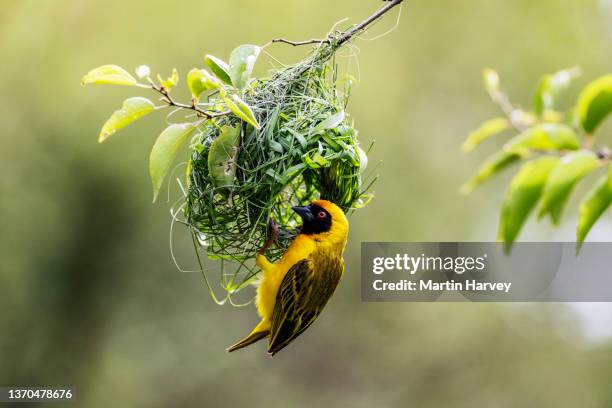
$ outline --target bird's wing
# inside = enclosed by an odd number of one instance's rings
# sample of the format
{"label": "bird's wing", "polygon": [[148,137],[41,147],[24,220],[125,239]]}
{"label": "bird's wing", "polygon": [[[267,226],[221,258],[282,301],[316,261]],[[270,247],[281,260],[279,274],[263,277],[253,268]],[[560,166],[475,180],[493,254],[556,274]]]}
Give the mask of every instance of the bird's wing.
{"label": "bird's wing", "polygon": [[312,260],[306,259],[300,261],[290,268],[280,285],[277,295],[271,323],[271,329],[270,342],[268,352],[274,355],[298,336],[314,322],[335,290],[342,274],[343,270],[342,260],[336,258],[326,260],[322,266],[319,261],[317,267],[323,269],[315,272],[315,265]]}

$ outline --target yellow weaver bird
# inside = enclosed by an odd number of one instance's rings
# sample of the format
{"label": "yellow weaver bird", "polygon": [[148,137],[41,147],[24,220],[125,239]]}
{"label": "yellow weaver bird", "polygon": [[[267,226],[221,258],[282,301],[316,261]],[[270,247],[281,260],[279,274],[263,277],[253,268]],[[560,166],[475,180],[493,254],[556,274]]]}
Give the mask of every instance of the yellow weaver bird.
{"label": "yellow weaver bird", "polygon": [[269,338],[268,354],[274,355],[305,331],[316,319],[334,292],[344,272],[343,254],[348,236],[349,225],[343,211],[333,203],[323,200],[318,200],[305,207],[291,207],[303,220],[300,232],[278,263],[271,263],[264,255],[273,240],[268,240],[256,258],[256,263],[263,272],[263,276],[257,291],[257,308],[261,321],[246,338],[226,350],[230,352],[243,348],[265,338]]}

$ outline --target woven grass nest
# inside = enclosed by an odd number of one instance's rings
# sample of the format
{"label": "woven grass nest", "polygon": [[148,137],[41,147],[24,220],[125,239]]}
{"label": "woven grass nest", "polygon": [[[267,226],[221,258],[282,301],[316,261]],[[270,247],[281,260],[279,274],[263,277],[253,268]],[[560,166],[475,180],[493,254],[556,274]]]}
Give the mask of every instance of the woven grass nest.
{"label": "woven grass nest", "polygon": [[[143,64],[135,69],[137,78],[118,65],[103,65],[89,71],[81,80],[82,85],[97,84],[126,86],[153,91],[159,98],[156,102],[142,96],[129,97],[105,122],[97,139],[103,143],[118,131],[155,111],[168,109],[167,126],[154,143],[149,159],[149,168],[155,201],[167,176],[172,173],[172,164],[185,144],[189,143],[186,186],[179,182],[184,195],[172,212],[174,221],[182,222],[190,228],[200,268],[213,299],[218,302],[233,301],[231,297],[254,280],[259,271],[252,260],[267,240],[271,220],[275,220],[280,232],[276,243],[266,254],[273,260],[279,259],[297,233],[298,220],[290,207],[306,204],[318,198],[332,201],[348,213],[367,204],[372,197],[368,192],[377,177],[364,177],[369,149],[362,149],[352,120],[346,111],[353,81],[352,77],[339,75],[336,57],[337,51],[404,0],[385,0],[382,7],[362,22],[344,31],[333,31],[323,39],[294,42],[280,38],[272,41],[298,46],[309,45],[314,47],[305,59],[294,65],[275,70],[266,78],[252,78],[253,69],[262,48],[248,44],[237,47],[230,55],[229,63],[208,54],[204,60],[205,68],[193,68],[185,77],[192,98],[189,103],[177,101],[174,91],[181,77],[175,68],[169,77],[153,76],[149,67]],[[206,250],[206,257],[220,261],[220,286],[227,295],[217,298],[199,254],[202,248]]]}
{"label": "woven grass nest", "polygon": [[242,97],[252,109],[260,128],[256,128],[233,116],[224,116],[207,126],[193,139],[184,209],[185,222],[193,231],[199,243],[205,246],[208,258],[232,261],[242,266],[224,283],[226,290],[235,291],[247,284],[259,272],[245,263],[254,257],[267,237],[270,218],[278,223],[281,233],[276,246],[267,255],[273,259],[278,259],[296,234],[297,221],[291,206],[305,204],[318,197],[338,204],[346,213],[363,206],[372,198],[367,192],[374,179],[365,182],[362,175],[367,163],[366,151],[359,146],[358,133],[346,111],[352,80],[348,78],[338,79],[338,71],[334,59],[338,45],[331,41],[317,46],[306,59],[295,65],[275,72],[268,78],[253,80],[249,91]]}

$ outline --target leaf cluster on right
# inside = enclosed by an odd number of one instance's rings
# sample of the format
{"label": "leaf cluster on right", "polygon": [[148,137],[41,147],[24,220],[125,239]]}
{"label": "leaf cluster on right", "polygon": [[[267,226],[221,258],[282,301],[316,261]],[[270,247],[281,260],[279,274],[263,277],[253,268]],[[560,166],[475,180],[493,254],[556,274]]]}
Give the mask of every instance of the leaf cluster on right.
{"label": "leaf cluster on right", "polygon": [[580,74],[580,69],[573,68],[546,75],[540,80],[533,98],[532,109],[528,110],[515,107],[501,89],[498,73],[490,69],[484,71],[485,86],[491,98],[504,112],[504,116],[488,120],[468,136],[463,145],[464,151],[469,152],[491,137],[511,131],[515,134],[503,145],[502,149],[488,158],[462,188],[463,193],[469,193],[497,174],[514,164],[520,163],[520,168],[508,187],[502,206],[498,234],[498,239],[504,242],[507,250],[511,248],[531,213],[537,210],[538,218],[549,217],[554,225],[559,225],[568,202],[577,184],[589,174],[599,170],[602,174],[586,195],[581,198],[576,240],[580,249],[594,224],[600,219],[612,203],[612,152],[606,147],[597,145],[596,133],[612,110],[612,74],[604,76],[590,83],[582,90],[574,107],[566,112],[558,111],[557,104],[559,97]]}

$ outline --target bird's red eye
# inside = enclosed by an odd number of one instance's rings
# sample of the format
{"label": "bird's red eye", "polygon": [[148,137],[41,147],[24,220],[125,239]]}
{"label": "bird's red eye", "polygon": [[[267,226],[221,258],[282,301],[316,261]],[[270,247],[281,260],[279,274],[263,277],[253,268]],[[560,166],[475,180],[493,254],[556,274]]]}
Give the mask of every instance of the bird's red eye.
{"label": "bird's red eye", "polygon": [[322,211],[321,210],[318,214],[318,218],[320,219],[324,219],[326,217],[326,213]]}

